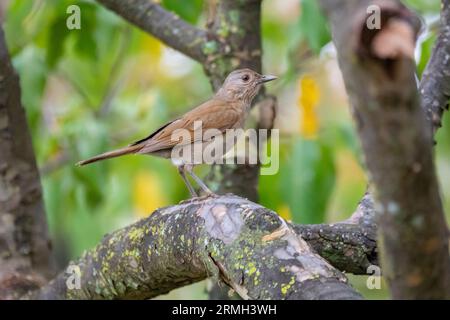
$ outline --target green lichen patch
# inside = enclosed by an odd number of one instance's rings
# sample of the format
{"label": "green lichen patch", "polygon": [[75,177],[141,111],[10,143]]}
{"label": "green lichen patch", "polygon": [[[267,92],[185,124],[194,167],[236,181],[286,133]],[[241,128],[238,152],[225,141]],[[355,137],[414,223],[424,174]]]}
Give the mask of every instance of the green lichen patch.
{"label": "green lichen patch", "polygon": [[207,41],[202,47],[202,53],[208,56],[217,53],[219,49],[219,46],[217,42],[215,41]]}

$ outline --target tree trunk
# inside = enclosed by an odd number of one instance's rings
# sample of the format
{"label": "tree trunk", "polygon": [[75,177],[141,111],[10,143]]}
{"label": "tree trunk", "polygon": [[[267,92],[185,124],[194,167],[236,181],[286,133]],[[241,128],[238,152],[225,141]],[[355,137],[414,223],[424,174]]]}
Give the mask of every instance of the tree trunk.
{"label": "tree trunk", "polygon": [[16,298],[30,289],[42,285],[43,281],[52,275],[52,260],[39,175],[24,110],[21,104],[21,96],[18,76],[13,69],[8,53],[2,28],[0,28],[0,172],[0,299]]}
{"label": "tree trunk", "polygon": [[[404,299],[445,299],[450,297],[450,263],[448,243],[448,231],[441,201],[433,160],[431,131],[422,108],[415,79],[414,49],[418,23],[417,17],[397,1],[377,1],[323,0],[322,4],[330,19],[333,29],[334,42],[337,48],[340,67],[343,74],[373,188],[379,233],[379,242],[383,271],[390,287],[393,298]],[[381,29],[368,29],[366,9],[370,5],[377,5],[381,10]]]}

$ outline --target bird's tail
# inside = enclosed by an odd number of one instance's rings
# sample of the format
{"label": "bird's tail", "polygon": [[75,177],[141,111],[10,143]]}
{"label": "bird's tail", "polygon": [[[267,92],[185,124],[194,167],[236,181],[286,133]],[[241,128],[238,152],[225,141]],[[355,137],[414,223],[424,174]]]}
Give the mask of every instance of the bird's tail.
{"label": "bird's tail", "polygon": [[133,145],[135,146],[130,146],[115,150],[104,153],[85,160],[81,161],[76,164],[78,166],[82,166],[99,161],[107,159],[113,158],[124,155],[134,153],[140,150],[143,147],[140,145]]}

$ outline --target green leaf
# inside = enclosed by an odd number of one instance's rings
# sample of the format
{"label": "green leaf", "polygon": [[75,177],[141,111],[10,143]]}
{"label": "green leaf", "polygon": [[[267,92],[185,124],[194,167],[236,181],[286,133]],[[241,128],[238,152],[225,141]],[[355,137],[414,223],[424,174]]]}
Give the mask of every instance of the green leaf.
{"label": "green leaf", "polygon": [[428,62],[431,56],[432,49],[433,49],[436,38],[436,35],[433,34],[430,36],[424,41],[423,42],[421,46],[421,52],[420,59],[417,67],[419,76],[420,78],[422,74],[425,69]]}
{"label": "green leaf", "polygon": [[289,161],[285,151],[287,149],[285,143],[280,146],[279,158],[280,157],[279,171],[275,174],[271,175],[260,175],[259,180],[259,191],[260,197],[259,202],[264,206],[273,210],[277,211],[283,203],[284,197],[282,176],[281,172],[289,165],[288,161]]}
{"label": "green leaf", "polygon": [[309,46],[314,52],[314,53],[318,54],[324,45],[331,41],[331,36],[329,30],[327,21],[323,15],[319,7],[317,0],[303,0],[301,3],[301,13],[299,23],[299,27],[302,33],[302,37],[305,39]]}
{"label": "green leaf", "polygon": [[7,6],[6,19],[4,26],[4,28],[8,45],[9,51],[11,55],[15,55],[21,48],[28,39],[29,41],[29,36],[25,29],[25,22],[28,16],[29,17],[32,10],[34,4],[33,1],[11,1],[11,3]]}
{"label": "green leaf", "polygon": [[90,3],[80,3],[80,9],[82,13],[82,22],[81,29],[75,31],[78,35],[75,47],[77,52],[81,55],[89,59],[93,60],[97,60],[97,45],[95,39],[95,35],[97,23],[97,6]]}
{"label": "green leaf", "polygon": [[52,69],[55,67],[64,53],[64,45],[66,40],[69,35],[70,31],[66,28],[66,18],[62,16],[57,16],[50,25],[50,29],[48,35],[47,43],[46,62],[49,68]]}
{"label": "green leaf", "polygon": [[283,186],[288,190],[288,194],[287,198],[293,217],[294,222],[301,223],[319,223],[324,222],[327,206],[331,196],[335,183],[335,169],[333,149],[317,140],[306,140],[299,138],[294,142],[290,164],[284,170]]}
{"label": "green leaf", "polygon": [[427,13],[438,13],[440,10],[440,1],[420,0],[406,0],[404,1],[407,6],[411,7],[415,10],[420,11],[418,12],[422,14]]}
{"label": "green leaf", "polygon": [[182,0],[163,0],[162,2],[164,7],[169,10],[174,12],[180,16],[180,17],[189,22],[195,24],[200,16],[203,8],[203,0],[192,0],[188,1]]}
{"label": "green leaf", "polygon": [[23,50],[13,58],[13,62],[14,66],[20,75],[20,82],[22,90],[22,101],[27,113],[27,118],[31,128],[39,132],[42,113],[41,102],[48,75],[48,71],[45,64],[43,51],[31,46]]}

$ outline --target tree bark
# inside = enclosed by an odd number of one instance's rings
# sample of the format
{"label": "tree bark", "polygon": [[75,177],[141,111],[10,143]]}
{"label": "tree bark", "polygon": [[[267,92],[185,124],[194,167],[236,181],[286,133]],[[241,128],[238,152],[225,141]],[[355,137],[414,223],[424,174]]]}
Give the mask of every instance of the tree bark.
{"label": "tree bark", "polygon": [[[417,22],[414,15],[397,1],[323,1],[322,5],[329,17],[333,31],[333,39],[338,51],[339,62],[350,99],[355,120],[365,156],[365,160],[374,189],[382,267],[389,284],[393,298],[407,299],[434,298],[446,299],[450,297],[450,263],[448,247],[448,230],[444,216],[433,162],[431,130],[421,106],[414,76],[415,67],[413,53]],[[381,29],[369,30],[366,23],[366,8],[374,4],[381,8]],[[383,38],[383,47],[378,43]]]}
{"label": "tree bark", "polygon": [[72,265],[79,268],[81,287],[68,289],[67,283],[72,281],[72,273],[64,272],[35,294],[32,298],[45,299],[145,299],[166,293],[175,288],[213,276],[223,281],[245,299],[358,299],[362,297],[347,284],[346,277],[313,251],[307,243],[295,233],[291,226],[275,213],[250,201],[231,195],[218,197],[199,198],[186,201],[177,206],[164,208],[156,211],[149,217],[106,236],[97,247],[89,251]]}
{"label": "tree bark", "polygon": [[21,104],[21,97],[19,79],[12,66],[6,45],[3,31],[0,25],[0,171],[0,299],[14,299],[30,289],[38,287],[44,283],[46,278],[52,275],[52,260],[39,175],[24,110]]}

